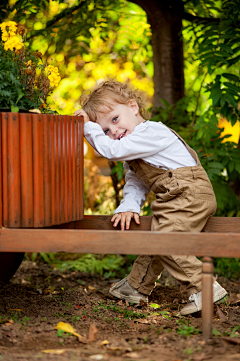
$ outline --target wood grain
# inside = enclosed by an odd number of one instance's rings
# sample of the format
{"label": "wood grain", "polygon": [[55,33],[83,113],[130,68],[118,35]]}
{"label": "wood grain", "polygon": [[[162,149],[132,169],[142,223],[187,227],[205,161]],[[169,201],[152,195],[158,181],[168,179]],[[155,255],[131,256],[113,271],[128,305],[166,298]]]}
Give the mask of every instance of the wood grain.
{"label": "wood grain", "polygon": [[31,114],[19,114],[20,122],[20,161],[21,179],[20,183],[21,189],[21,227],[33,227],[34,222],[33,199],[33,159],[32,128],[32,123]]}
{"label": "wood grain", "polygon": [[8,130],[7,132],[8,124],[8,113],[2,113],[2,140],[1,144],[2,156],[2,186],[2,207],[3,205],[2,212],[2,219],[3,227],[8,227],[9,224],[8,219],[8,177],[7,154],[7,150]]}
{"label": "wood grain", "polygon": [[19,127],[19,113],[9,113],[8,118],[8,144],[7,148],[8,180],[8,203],[9,211],[8,215],[9,227],[21,227],[21,218],[20,183],[20,150]]}
{"label": "wood grain", "polygon": [[[232,217],[234,218],[226,217],[211,217],[207,222],[206,226],[204,227],[203,232],[212,233],[218,232],[225,233],[240,233],[240,217]],[[112,216],[104,215],[98,215],[94,216],[90,215],[91,216],[86,216],[81,220],[71,222],[71,228],[78,229],[91,229],[110,230],[114,230],[111,220]],[[140,225],[138,225],[132,220],[130,227],[130,230],[149,231],[151,230],[151,222],[152,216],[144,216],[140,218]],[[54,227],[56,228],[67,228],[69,223],[62,225]],[[120,229],[120,225],[116,229]]]}
{"label": "wood grain", "polygon": [[119,231],[115,230],[109,231],[102,230],[40,229],[0,229],[0,252],[58,252],[81,253],[114,254],[125,254],[166,255],[170,254],[177,255],[191,255],[202,256],[225,257],[240,257],[240,234],[232,233],[191,233],[179,232],[165,233],[142,231]]}
{"label": "wood grain", "polygon": [[48,135],[50,126],[47,113],[42,115],[43,131],[43,174],[44,206],[44,226],[51,226],[52,224],[51,202],[51,188],[50,167],[50,153],[49,155],[50,148],[50,144]]}
{"label": "wood grain", "polygon": [[0,113],[0,116],[0,147],[0,227],[2,227],[2,213],[3,208],[2,193],[2,165],[2,146],[1,148],[2,140],[2,117]]}
{"label": "wood grain", "polygon": [[43,173],[43,125],[41,115],[37,114],[32,114],[33,125],[32,123],[33,129],[33,189],[34,199],[33,203],[34,213],[34,227],[44,227],[44,208]]}

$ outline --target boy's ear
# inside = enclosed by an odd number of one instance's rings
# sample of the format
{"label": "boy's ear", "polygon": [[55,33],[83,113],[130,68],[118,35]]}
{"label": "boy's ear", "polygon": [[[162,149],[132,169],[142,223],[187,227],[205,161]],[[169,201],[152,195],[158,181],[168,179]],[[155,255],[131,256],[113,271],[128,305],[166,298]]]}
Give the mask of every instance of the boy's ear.
{"label": "boy's ear", "polygon": [[135,115],[138,115],[139,111],[139,107],[137,103],[134,99],[130,99],[129,101],[129,105],[132,109],[133,110]]}

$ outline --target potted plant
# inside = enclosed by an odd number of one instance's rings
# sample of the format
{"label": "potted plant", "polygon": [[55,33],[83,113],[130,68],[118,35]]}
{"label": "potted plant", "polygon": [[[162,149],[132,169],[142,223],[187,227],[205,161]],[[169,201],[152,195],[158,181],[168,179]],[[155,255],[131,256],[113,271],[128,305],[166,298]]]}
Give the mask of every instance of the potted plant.
{"label": "potted plant", "polygon": [[[9,21],[0,24],[2,34],[0,44],[0,227],[26,228],[47,227],[76,220],[83,218],[83,124],[79,117],[57,115],[47,103],[47,97],[59,83],[60,77],[58,69],[43,62],[41,53],[32,54],[25,46],[26,29],[13,21]],[[0,282],[9,280],[22,261],[24,253],[0,253]]]}
{"label": "potted plant", "polygon": [[[32,54],[25,46],[26,29],[13,21],[1,23],[2,39],[0,46],[0,137],[1,141],[0,154],[1,167],[0,178],[0,189],[0,212],[2,210],[2,216],[0,213],[0,226],[18,228],[45,227],[60,224],[83,218],[83,137],[82,133],[83,125],[79,117],[57,115],[56,111],[51,110],[47,102],[47,97],[59,83],[60,77],[58,69],[43,62],[41,53]],[[39,113],[34,114],[28,112]]]}
{"label": "potted plant", "polygon": [[61,79],[59,73],[58,68],[42,62],[42,55],[39,51],[34,54],[29,51],[25,45],[26,29],[22,26],[13,21],[0,23],[0,28],[2,33],[0,45],[0,109],[9,109],[13,112],[24,111],[28,111],[33,109],[37,109],[44,113],[53,113],[47,102],[47,98],[52,92],[54,87],[58,86]]}

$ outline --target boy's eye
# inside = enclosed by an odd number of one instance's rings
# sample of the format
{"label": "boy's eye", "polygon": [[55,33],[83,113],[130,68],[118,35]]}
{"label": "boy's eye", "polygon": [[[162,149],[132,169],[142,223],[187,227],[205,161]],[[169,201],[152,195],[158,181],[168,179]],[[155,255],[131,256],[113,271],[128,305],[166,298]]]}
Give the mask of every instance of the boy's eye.
{"label": "boy's eye", "polygon": [[118,118],[119,117],[114,117],[116,118],[112,118],[114,119],[112,120],[114,124],[117,120]]}
{"label": "boy's eye", "polygon": [[107,130],[104,130],[105,135],[108,133],[109,129],[105,129]]}

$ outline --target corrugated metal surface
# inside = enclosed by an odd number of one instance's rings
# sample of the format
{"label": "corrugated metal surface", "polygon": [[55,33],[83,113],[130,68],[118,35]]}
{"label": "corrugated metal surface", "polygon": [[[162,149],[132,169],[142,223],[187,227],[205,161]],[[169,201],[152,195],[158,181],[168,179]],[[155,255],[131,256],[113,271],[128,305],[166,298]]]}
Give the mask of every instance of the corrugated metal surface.
{"label": "corrugated metal surface", "polygon": [[77,117],[41,114],[0,113],[0,135],[1,139],[0,156],[1,165],[0,170],[0,226],[17,228],[42,227],[47,227],[81,219],[83,218],[83,120]]}

